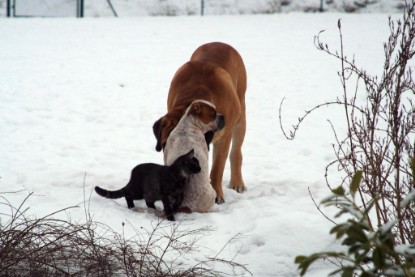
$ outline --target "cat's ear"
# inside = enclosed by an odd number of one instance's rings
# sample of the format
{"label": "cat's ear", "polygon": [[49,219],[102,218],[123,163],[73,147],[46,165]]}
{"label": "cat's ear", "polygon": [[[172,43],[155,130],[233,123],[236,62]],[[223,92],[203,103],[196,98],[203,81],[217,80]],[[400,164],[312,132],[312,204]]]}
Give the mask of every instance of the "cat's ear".
{"label": "cat's ear", "polygon": [[189,151],[186,155],[187,158],[193,158],[194,156],[194,149],[193,149]]}

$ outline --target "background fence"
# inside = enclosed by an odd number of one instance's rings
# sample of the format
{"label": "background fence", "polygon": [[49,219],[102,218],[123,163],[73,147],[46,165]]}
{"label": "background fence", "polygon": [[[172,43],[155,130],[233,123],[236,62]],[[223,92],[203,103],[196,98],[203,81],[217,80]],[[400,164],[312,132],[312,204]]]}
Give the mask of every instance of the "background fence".
{"label": "background fence", "polygon": [[204,15],[243,14],[257,14],[287,12],[312,12],[327,11],[350,12],[369,11],[386,12],[390,13],[403,9],[405,0],[0,0],[0,16],[5,16],[6,14],[10,16],[76,16],[80,17],[84,16],[91,17],[114,16],[149,16]]}
{"label": "background fence", "polygon": [[43,17],[83,17],[84,13],[84,0],[6,0],[6,13],[8,17],[34,17],[38,16]]}

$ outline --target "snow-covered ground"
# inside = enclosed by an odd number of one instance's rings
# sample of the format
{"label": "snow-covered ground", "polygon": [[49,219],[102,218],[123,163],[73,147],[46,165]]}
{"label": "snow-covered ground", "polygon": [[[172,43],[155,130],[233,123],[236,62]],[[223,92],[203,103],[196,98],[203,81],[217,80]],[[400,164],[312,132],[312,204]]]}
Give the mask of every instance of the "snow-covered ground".
{"label": "snow-covered ground", "polygon": [[[330,145],[335,141],[327,119],[342,123],[343,111],[325,108],[306,119],[295,140],[290,142],[283,137],[278,121],[278,107],[284,97],[283,124],[288,129],[305,110],[320,102],[334,99],[342,93],[337,74],[339,63],[316,49],[313,43],[314,36],[324,29],[321,36],[334,50],[339,48],[337,21],[341,17],[346,51],[349,56],[355,54],[356,63],[374,73],[379,73],[382,68],[383,41],[388,37],[387,14],[358,15],[344,14],[304,14],[292,13],[272,15],[185,17],[146,17],[122,19],[107,18],[95,19],[0,19],[0,193],[25,189],[21,193],[3,195],[16,205],[30,192],[35,192],[27,204],[30,213],[38,217],[59,209],[82,203],[85,189],[93,218],[120,231],[122,222],[128,221],[135,227],[150,228],[158,219],[154,214],[128,210],[123,199],[113,201],[97,196],[92,189],[96,185],[112,189],[124,186],[129,178],[130,171],[136,164],[146,162],[163,163],[162,154],[155,151],[155,140],[152,133],[152,123],[165,113],[168,87],[175,70],[189,58],[194,49],[205,42],[222,41],[233,45],[244,58],[248,71],[247,112],[248,128],[243,149],[244,157],[243,172],[248,191],[240,194],[225,188],[225,205],[215,205],[214,212],[203,214],[177,215],[188,228],[210,226],[216,230],[198,243],[206,248],[199,256],[216,253],[235,235],[240,234],[239,239],[225,249],[230,258],[239,252],[235,260],[247,266],[254,276],[299,276],[293,259],[297,255],[332,249],[338,247],[328,233],[331,224],[319,214],[309,195],[308,188],[318,201],[329,194],[324,178],[324,167],[334,157]],[[325,276],[333,266],[329,263],[313,266],[309,276]],[[83,219],[83,207],[68,212],[72,219]],[[226,167],[224,185],[229,181],[229,166]],[[126,235],[132,235],[135,231],[127,224]],[[333,184],[340,180],[333,172]],[[145,207],[144,203],[136,201],[137,206]]]}

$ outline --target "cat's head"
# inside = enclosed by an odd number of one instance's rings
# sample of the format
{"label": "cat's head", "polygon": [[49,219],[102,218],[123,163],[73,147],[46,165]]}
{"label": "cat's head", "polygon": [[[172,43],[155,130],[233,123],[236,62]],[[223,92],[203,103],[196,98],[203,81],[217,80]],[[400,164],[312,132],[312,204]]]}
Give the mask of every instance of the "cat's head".
{"label": "cat's head", "polygon": [[195,174],[200,172],[201,170],[201,168],[198,160],[195,156],[194,154],[194,150],[192,149],[187,153],[179,157],[177,161],[179,162],[179,165],[178,166],[187,174]]}

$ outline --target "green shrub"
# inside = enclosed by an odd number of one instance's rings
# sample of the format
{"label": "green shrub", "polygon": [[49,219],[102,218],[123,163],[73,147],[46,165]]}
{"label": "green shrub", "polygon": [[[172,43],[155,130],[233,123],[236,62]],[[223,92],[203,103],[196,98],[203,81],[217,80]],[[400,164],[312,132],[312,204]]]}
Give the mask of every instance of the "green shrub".
{"label": "green shrub", "polygon": [[[336,218],[347,214],[350,218],[346,221],[335,226],[331,229],[330,234],[334,234],[337,240],[341,240],[342,245],[346,247],[345,251],[333,252],[322,252],[313,254],[309,256],[296,256],[295,263],[299,266],[301,277],[305,274],[311,264],[320,259],[334,258],[340,261],[341,267],[337,270],[333,271],[330,275],[339,274],[344,277],[359,276],[363,277],[372,276],[406,276],[410,277],[415,276],[415,245],[398,245],[394,246],[394,234],[391,228],[398,223],[397,218],[375,229],[368,223],[369,213],[380,197],[377,197],[371,200],[366,208],[360,207],[356,202],[356,194],[359,188],[362,177],[362,172],[357,172],[353,177],[350,187],[350,192],[348,195],[342,186],[332,190],[333,194],[322,201],[322,204],[326,206],[333,206],[339,209]],[[415,200],[415,189],[402,202],[402,209],[414,204]]]}

